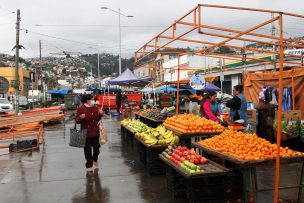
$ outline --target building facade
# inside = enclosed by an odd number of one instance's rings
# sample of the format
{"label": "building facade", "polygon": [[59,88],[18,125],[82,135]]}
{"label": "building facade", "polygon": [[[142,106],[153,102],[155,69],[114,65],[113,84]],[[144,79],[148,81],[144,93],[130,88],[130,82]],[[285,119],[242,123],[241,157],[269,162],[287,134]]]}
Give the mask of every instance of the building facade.
{"label": "building facade", "polygon": [[[14,94],[15,88],[16,75],[15,72],[15,67],[0,67],[0,94],[3,95],[7,95]],[[19,67],[19,94],[21,95],[28,96],[28,93],[31,88],[30,71],[27,70],[22,67]],[[36,79],[35,81],[37,81],[37,76]]]}

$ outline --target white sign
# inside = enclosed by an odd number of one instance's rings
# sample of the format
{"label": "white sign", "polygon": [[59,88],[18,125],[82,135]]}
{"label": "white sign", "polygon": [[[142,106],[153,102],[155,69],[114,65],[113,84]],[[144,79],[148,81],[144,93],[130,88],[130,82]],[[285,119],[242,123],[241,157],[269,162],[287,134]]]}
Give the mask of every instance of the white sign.
{"label": "white sign", "polygon": [[300,55],[304,54],[304,49],[288,49],[290,50],[285,50],[284,53],[287,54],[296,55]]}
{"label": "white sign", "polygon": [[201,75],[197,74],[195,74],[191,77],[190,81],[190,85],[193,89],[198,90],[200,90],[204,88],[206,84],[204,79]]}

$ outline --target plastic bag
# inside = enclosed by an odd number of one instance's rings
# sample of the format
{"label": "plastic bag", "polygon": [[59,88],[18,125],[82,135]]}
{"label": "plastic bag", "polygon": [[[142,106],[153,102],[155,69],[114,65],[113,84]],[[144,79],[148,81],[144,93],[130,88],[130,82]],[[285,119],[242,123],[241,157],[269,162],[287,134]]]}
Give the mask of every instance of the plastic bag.
{"label": "plastic bag", "polygon": [[99,129],[100,137],[99,142],[100,140],[100,145],[102,145],[106,143],[107,141],[107,136],[106,129],[102,123],[101,121],[99,124]]}

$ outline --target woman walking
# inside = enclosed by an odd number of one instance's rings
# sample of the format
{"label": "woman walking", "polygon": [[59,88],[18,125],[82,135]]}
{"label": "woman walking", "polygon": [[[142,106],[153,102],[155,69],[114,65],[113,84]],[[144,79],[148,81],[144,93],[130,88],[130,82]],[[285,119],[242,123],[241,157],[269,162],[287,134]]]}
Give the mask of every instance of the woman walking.
{"label": "woman walking", "polygon": [[[98,162],[98,156],[100,152],[99,150],[100,146],[99,141],[99,121],[101,120],[103,113],[102,109],[98,109],[98,107],[94,105],[94,99],[92,95],[90,94],[89,94],[82,96],[81,101],[84,104],[77,109],[76,118],[76,123],[81,124],[81,128],[87,130],[87,134],[86,143],[84,149],[84,153],[86,161],[86,166],[87,172],[93,172],[93,165],[97,168],[99,167]],[[93,150],[93,155],[92,152],[92,148]]]}

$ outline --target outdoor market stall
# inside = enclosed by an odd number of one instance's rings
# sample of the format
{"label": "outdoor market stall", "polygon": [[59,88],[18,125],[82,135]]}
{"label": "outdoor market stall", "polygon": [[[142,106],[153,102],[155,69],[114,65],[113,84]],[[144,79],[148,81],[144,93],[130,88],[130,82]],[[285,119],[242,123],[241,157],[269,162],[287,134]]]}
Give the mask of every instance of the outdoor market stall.
{"label": "outdoor market stall", "polygon": [[[229,168],[234,174],[242,174],[236,178],[243,180],[242,198],[244,202],[261,202],[264,192],[268,192],[274,190],[272,185],[267,187],[267,190],[262,185],[258,184],[258,180],[262,178],[268,179],[271,178],[271,173],[261,175],[261,173],[256,173],[260,168],[264,169],[275,166],[275,157],[277,153],[275,144],[272,144],[264,139],[258,137],[254,134],[249,134],[233,131],[224,131],[221,135],[192,144],[192,146],[202,150],[203,154],[209,156],[211,155],[217,157],[225,167]],[[287,148],[280,148],[281,156],[281,165],[290,165],[287,173],[298,174],[287,178],[290,180],[286,180],[280,184],[280,190],[293,189],[297,189],[296,196],[289,200],[301,201],[301,193],[303,185],[304,155],[303,153],[293,151]],[[288,195],[281,194],[281,197],[287,199]]]}
{"label": "outdoor market stall", "polygon": [[[275,203],[279,202],[279,180],[283,178],[280,174],[281,155],[285,153],[280,151],[281,147],[282,119],[283,81],[283,72],[284,66],[295,68],[303,68],[303,63],[299,60],[303,60],[304,56],[291,53],[284,53],[284,49],[304,48],[303,42],[298,39],[292,39],[284,37],[283,34],[288,28],[283,23],[285,19],[291,18],[304,19],[303,15],[289,13],[278,11],[246,8],[218,5],[200,4],[174,22],[168,27],[154,37],[135,52],[135,63],[139,66],[143,65],[142,61],[153,54],[166,54],[161,52],[171,50],[171,54],[176,53],[179,65],[172,70],[177,70],[177,88],[176,117],[179,113],[179,99],[180,79],[181,63],[180,59],[182,55],[194,55],[211,57],[232,60],[241,62],[245,65],[248,60],[250,64],[257,63],[268,63],[270,64],[277,63],[279,68],[278,77],[279,90],[278,105],[278,118],[277,141],[274,147],[278,152],[271,158],[275,158],[275,163],[274,190],[274,194],[269,193],[268,197],[271,197]],[[249,13],[261,16],[261,18],[256,17],[252,18],[256,23],[247,23],[247,29],[242,30],[217,26],[219,25],[207,25],[208,11],[218,12],[223,11],[223,14],[229,11],[237,11],[242,12],[242,17]],[[278,28],[279,30],[278,35],[262,34],[261,30],[275,22],[279,24]],[[244,44],[248,42],[273,46],[273,50],[262,48],[243,46],[239,44]],[[247,56],[246,51],[253,53],[265,53],[272,54],[274,57],[262,59],[254,56],[253,57]],[[222,53],[218,51],[220,47],[226,47],[236,49],[241,51],[242,55],[238,55],[231,52],[227,53]],[[246,181],[250,188],[255,188],[254,174],[247,170],[247,177],[252,177]],[[183,43],[187,49],[170,47],[174,42]],[[190,44],[197,47],[197,43],[202,48],[190,50],[189,47]],[[274,14],[274,17],[270,19],[262,14]],[[290,159],[301,164],[303,159]],[[226,71],[225,67],[219,66],[220,72]],[[297,60],[285,60],[285,57],[292,57]],[[245,202],[255,201],[255,199],[246,199]],[[175,126],[179,131],[182,126]],[[299,182],[302,181],[303,177],[299,177]],[[195,30],[198,36],[193,35]],[[201,68],[206,71],[207,67]],[[282,157],[282,162],[286,159]]]}

